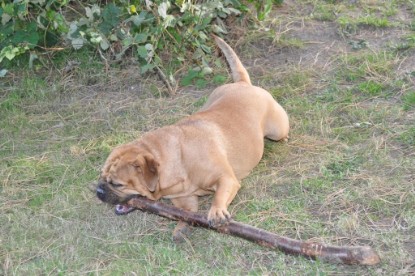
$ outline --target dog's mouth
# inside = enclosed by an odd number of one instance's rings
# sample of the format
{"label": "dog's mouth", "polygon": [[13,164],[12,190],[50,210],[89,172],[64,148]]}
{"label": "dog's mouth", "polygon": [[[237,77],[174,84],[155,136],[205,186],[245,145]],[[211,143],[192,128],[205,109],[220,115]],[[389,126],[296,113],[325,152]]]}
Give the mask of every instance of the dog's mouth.
{"label": "dog's mouth", "polygon": [[129,205],[128,202],[131,199],[139,196],[138,194],[134,194],[125,196],[126,197],[121,197],[108,188],[109,185],[105,182],[99,182],[96,191],[97,197],[102,201],[108,203],[112,205],[115,205],[115,214],[120,215],[125,215],[135,210],[136,210],[136,208]]}
{"label": "dog's mouth", "polygon": [[134,194],[125,198],[122,202],[122,203],[115,204],[115,213],[118,215],[125,215],[131,212],[136,210],[136,208],[129,205],[128,202],[130,199],[135,198],[140,196],[136,194]]}
{"label": "dog's mouth", "polygon": [[115,214],[118,215],[125,215],[137,209],[133,207],[132,207],[127,204],[116,204],[115,207]]}

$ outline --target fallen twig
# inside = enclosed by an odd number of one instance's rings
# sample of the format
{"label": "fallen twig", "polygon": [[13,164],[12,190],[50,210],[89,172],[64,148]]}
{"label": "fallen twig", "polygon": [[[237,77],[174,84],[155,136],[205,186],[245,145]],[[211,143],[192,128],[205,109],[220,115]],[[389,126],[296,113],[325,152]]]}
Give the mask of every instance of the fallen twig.
{"label": "fallen twig", "polygon": [[175,95],[175,90],[171,85],[168,79],[161,69],[157,66],[155,68],[158,75],[165,84],[167,87],[168,92],[169,96],[171,96]]}
{"label": "fallen twig", "polygon": [[132,198],[127,204],[141,210],[174,220],[184,221],[193,226],[197,226],[218,231],[218,232],[240,237],[267,247],[280,250],[288,254],[297,255],[301,255],[313,259],[320,259],[338,263],[350,264],[374,265],[380,262],[380,259],[376,252],[369,246],[360,246],[344,247],[332,246],[311,242],[305,242],[277,235],[267,231],[244,224],[232,221],[225,225],[218,227],[212,227],[205,216],[201,214],[185,211],[170,205],[167,205],[157,201],[153,201],[143,197]]}

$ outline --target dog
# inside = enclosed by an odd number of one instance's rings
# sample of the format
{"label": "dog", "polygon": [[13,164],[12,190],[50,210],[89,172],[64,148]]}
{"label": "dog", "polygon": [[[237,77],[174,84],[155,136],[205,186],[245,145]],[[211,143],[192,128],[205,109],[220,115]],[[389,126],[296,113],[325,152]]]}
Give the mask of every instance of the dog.
{"label": "dog", "polygon": [[[228,208],[241,186],[239,181],[247,176],[262,158],[264,147],[264,137],[276,141],[282,140],[287,141],[289,132],[289,121],[287,113],[266,90],[252,85],[247,71],[232,48],[218,36],[213,37],[224,55],[230,67],[233,83],[222,85],[213,91],[200,111],[183,119],[172,125],[166,126],[144,134],[140,139],[117,147],[111,152],[103,167],[96,191],[97,197],[103,201],[116,205],[116,214],[126,214],[135,209],[128,205],[128,200],[136,196],[143,196],[153,200],[164,198],[170,199],[174,206],[189,211],[198,212],[198,197],[213,194],[213,200],[208,215],[208,221],[213,225],[225,224],[231,217]],[[185,222],[179,222],[173,233],[173,238],[178,240],[189,230]]]}

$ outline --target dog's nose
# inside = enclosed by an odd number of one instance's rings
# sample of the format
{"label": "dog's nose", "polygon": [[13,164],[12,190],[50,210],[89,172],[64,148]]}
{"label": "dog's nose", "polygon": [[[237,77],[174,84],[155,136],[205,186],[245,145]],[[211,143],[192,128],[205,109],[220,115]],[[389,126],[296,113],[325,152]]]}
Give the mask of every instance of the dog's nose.
{"label": "dog's nose", "polygon": [[102,186],[102,184],[98,186],[96,190],[96,194],[99,199],[103,201],[104,201],[105,197],[105,191]]}

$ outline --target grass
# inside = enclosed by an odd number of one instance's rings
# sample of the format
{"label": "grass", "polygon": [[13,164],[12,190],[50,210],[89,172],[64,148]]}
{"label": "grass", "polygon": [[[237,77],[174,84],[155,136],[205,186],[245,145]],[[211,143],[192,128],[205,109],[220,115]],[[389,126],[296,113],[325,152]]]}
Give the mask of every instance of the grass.
{"label": "grass", "polygon": [[[370,245],[380,253],[382,263],[373,267],[349,266],[312,261],[270,250],[248,242],[197,228],[184,244],[174,244],[170,236],[175,222],[139,212],[120,217],[114,214],[113,208],[100,203],[91,188],[106,157],[113,147],[137,138],[145,132],[176,121],[201,107],[215,84],[208,84],[209,89],[182,87],[174,98],[161,97],[164,87],[156,78],[139,76],[137,68],[127,63],[112,67],[107,73],[96,57],[84,53],[58,53],[56,69],[48,71],[11,70],[0,86],[0,275],[7,275],[114,275],[134,274],[145,275],[195,274],[210,275],[408,275],[415,273],[415,215],[414,158],[415,146],[413,72],[413,47],[390,47],[390,41],[409,41],[413,34],[413,23],[398,15],[414,13],[410,1],[359,1],[355,5],[320,0],[316,1],[295,1],[285,7],[284,14],[278,8],[268,21],[263,22],[265,31],[253,30],[241,33],[237,27],[227,37],[235,45],[250,73],[253,83],[264,87],[287,109],[291,124],[291,140],[287,143],[266,142],[264,158],[246,179],[230,208],[233,217],[239,221],[290,237],[339,245]],[[380,21],[368,27],[359,23],[346,39],[338,35],[342,28],[338,18],[369,18],[375,16],[387,19],[388,25],[383,27]],[[72,72],[62,73],[67,59],[80,62]],[[208,210],[211,198],[202,198],[201,213]],[[353,47],[348,41],[367,41],[366,47]],[[277,21],[281,29],[274,28]]]}
{"label": "grass", "polygon": [[317,20],[326,21],[333,21],[336,19],[336,15],[339,11],[338,10],[339,6],[334,4],[328,4],[324,2],[323,3],[319,3],[314,6],[313,14],[313,18]]}
{"label": "grass", "polygon": [[405,94],[403,98],[404,108],[405,110],[409,110],[415,106],[415,91],[409,91],[409,92]]}

